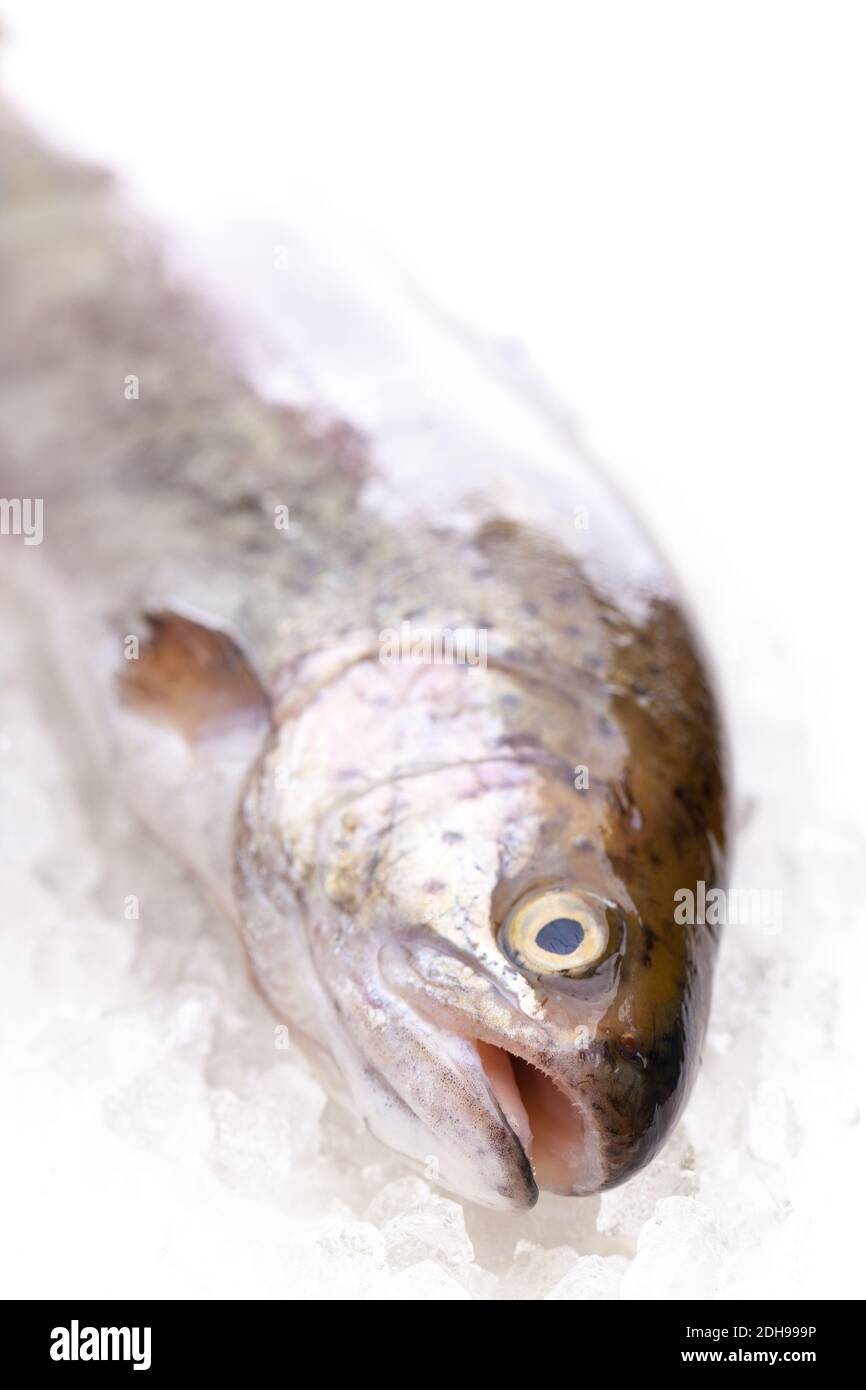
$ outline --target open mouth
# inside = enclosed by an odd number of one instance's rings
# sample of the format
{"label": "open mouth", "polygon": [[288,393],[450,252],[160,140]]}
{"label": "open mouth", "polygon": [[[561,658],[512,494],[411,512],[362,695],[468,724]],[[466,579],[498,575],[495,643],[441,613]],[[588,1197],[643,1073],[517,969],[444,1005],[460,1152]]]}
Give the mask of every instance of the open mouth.
{"label": "open mouth", "polygon": [[491,1089],[507,1122],[519,1140],[530,1161],[539,1188],[566,1195],[595,1190],[600,1184],[601,1168],[594,1128],[583,1111],[553,1079],[534,1065],[500,1047],[476,1039],[475,1044]]}

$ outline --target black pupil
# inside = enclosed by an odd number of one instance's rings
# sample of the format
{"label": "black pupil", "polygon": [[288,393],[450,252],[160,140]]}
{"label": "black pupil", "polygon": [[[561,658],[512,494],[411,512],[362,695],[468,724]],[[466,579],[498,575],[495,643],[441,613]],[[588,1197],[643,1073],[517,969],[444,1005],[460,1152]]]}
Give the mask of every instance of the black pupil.
{"label": "black pupil", "polygon": [[574,919],[566,918],[557,918],[546,924],[537,934],[535,940],[537,945],[543,950],[560,955],[568,955],[575,951],[583,941],[585,933],[581,923]]}

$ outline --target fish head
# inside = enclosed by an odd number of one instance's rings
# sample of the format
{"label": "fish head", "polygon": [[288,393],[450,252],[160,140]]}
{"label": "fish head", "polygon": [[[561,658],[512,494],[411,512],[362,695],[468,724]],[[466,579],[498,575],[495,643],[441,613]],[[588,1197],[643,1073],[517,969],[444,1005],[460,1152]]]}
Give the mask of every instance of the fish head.
{"label": "fish head", "polygon": [[355,662],[278,727],[250,786],[244,819],[256,832],[274,876],[289,887],[302,926],[304,955],[328,1011],[318,1025],[370,1129],[392,1147],[421,1161],[443,1186],[486,1205],[518,1209],[533,1205],[541,1188],[568,1195],[590,1194],[620,1182],[653,1157],[682,1105],[705,1019],[706,951],[672,922],[674,889],[686,872],[700,872],[706,836],[686,847],[664,818],[675,814],[668,786],[675,773],[648,745],[641,765],[626,722],[598,690],[575,696],[515,669],[450,665],[386,665],[372,660]]}

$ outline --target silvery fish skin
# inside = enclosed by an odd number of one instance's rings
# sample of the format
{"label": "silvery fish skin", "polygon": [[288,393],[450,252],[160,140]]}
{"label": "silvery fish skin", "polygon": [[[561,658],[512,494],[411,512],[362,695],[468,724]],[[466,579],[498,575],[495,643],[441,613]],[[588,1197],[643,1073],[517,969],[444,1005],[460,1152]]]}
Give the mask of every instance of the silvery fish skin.
{"label": "silvery fish skin", "polygon": [[[0,486],[5,496],[45,497],[44,544],[15,556],[29,593],[48,593],[74,687],[82,689],[93,741],[143,818],[189,864],[241,932],[259,987],[334,1088],[386,1144],[434,1169],[444,1187],[491,1207],[528,1208],[542,1189],[581,1196],[618,1184],[649,1162],[672,1129],[693,1083],[706,1026],[717,930],[674,921],[677,889],[723,885],[726,817],[722,740],[709,680],[670,580],[646,537],[548,410],[524,397],[399,287],[334,272],[315,245],[293,240],[262,294],[275,324],[352,426],[267,401],[228,357],[224,331],[172,280],[105,176],[45,150],[6,114],[2,119]],[[262,275],[263,242],[239,242],[233,284]]]}

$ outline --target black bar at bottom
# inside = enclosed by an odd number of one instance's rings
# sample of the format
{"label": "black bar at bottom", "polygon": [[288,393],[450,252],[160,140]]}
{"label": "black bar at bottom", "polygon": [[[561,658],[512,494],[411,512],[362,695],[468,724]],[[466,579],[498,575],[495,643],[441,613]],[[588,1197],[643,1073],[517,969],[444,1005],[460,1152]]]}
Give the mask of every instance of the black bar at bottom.
{"label": "black bar at bottom", "polygon": [[[72,1301],[8,1302],[2,1305],[4,1344],[15,1347],[16,1362],[24,1370],[48,1371],[52,1376],[116,1374],[159,1376],[212,1369],[220,1374],[283,1366],[290,1381],[312,1354],[326,1374],[344,1356],[360,1375],[373,1357],[379,1371],[409,1382],[426,1374],[433,1362],[443,1366],[451,1333],[465,1349],[468,1336],[477,1356],[511,1354],[501,1337],[495,1308],[480,1322],[477,1308],[464,1328],[457,1309],[450,1309],[447,1324],[420,1311],[416,1327],[390,1323],[388,1309],[377,1315],[368,1303],[363,1310],[364,1326],[355,1334],[343,1310],[336,1325],[309,1315],[305,1307],[277,1300],[237,1302]],[[562,1376],[571,1361],[577,1377],[583,1348],[592,1347],[592,1365],[607,1367],[615,1377],[623,1372],[711,1366],[778,1369],[811,1368],[823,1374],[857,1364],[861,1318],[858,1302],[700,1302],[591,1302],[569,1308],[565,1303],[527,1309],[520,1324],[508,1326],[515,1356],[556,1352],[554,1367],[539,1359],[538,1374]]]}

